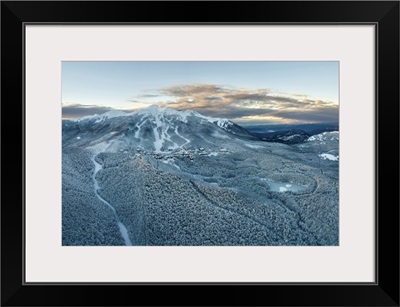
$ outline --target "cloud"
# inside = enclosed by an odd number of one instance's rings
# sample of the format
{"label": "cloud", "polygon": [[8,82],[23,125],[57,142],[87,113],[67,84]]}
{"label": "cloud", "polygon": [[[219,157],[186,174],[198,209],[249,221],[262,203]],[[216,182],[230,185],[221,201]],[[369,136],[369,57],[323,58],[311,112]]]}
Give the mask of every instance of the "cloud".
{"label": "cloud", "polygon": [[221,97],[213,96],[208,96],[210,97],[206,97],[203,99],[210,101],[222,100],[222,98]]}
{"label": "cloud", "polygon": [[158,94],[140,94],[142,95],[138,95],[137,98],[155,98],[161,96]]}
{"label": "cloud", "polygon": [[297,94],[291,95],[287,94],[275,93],[268,89],[238,89],[220,85],[210,84],[192,84],[188,85],[175,85],[161,90],[159,92],[172,98],[168,101],[156,103],[159,105],[183,110],[188,109],[194,110],[209,116],[222,117],[234,120],[241,121],[254,118],[268,118],[283,122],[338,122],[338,107],[337,103],[315,99],[303,94]]}
{"label": "cloud", "polygon": [[[123,109],[129,112],[154,104],[182,110],[190,109],[208,116],[227,118],[239,122],[254,122],[299,123],[338,122],[339,107],[337,103],[323,100],[302,94],[290,94],[276,93],[267,88],[251,89],[235,88],[224,85],[214,84],[189,84],[185,85],[173,85],[169,87],[157,90],[146,91],[130,100],[133,105],[128,105]],[[93,105],[63,104],[63,118],[74,118],[88,115],[101,114],[110,110],[111,108]]]}
{"label": "cloud", "polygon": [[109,107],[105,107],[94,105],[85,105],[70,103],[63,103],[62,110],[62,117],[66,119],[72,119],[90,115],[98,114],[102,114],[108,111],[112,110],[113,109]]}
{"label": "cloud", "polygon": [[247,91],[241,90],[243,91],[233,92],[232,93],[232,94],[227,95],[224,97],[228,99],[241,100],[262,101],[266,101],[268,98],[267,94],[261,91],[254,93]]}
{"label": "cloud", "polygon": [[325,108],[316,108],[300,110],[282,110],[274,113],[274,115],[278,117],[285,118],[297,121],[314,122],[338,122],[339,111],[337,107],[327,107]]}
{"label": "cloud", "polygon": [[166,93],[164,94],[180,97],[191,96],[201,94],[199,95],[204,95],[208,93],[219,93],[224,92],[224,88],[220,86],[211,84],[195,84],[191,85],[174,85],[167,88],[161,90],[161,92]]}

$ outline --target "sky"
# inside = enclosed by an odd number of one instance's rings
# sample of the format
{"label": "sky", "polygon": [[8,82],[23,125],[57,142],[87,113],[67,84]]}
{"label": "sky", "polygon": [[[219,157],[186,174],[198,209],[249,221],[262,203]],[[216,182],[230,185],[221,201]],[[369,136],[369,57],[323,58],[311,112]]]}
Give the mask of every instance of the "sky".
{"label": "sky", "polygon": [[123,110],[129,112],[145,108],[153,104],[183,110],[190,109],[207,116],[226,118],[243,125],[258,124],[338,123],[339,107],[339,62],[292,62],[230,61],[156,62],[73,62],[67,61],[62,63],[62,111],[64,119],[72,119],[83,116],[103,113],[113,109]]}

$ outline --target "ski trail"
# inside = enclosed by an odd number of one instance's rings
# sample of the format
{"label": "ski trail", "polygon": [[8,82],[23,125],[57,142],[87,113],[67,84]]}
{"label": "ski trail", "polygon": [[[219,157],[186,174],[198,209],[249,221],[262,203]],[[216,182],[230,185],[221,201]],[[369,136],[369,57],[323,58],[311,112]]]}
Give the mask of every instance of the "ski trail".
{"label": "ski trail", "polygon": [[173,145],[168,147],[168,149],[174,149],[179,148],[179,145],[174,142],[171,138],[171,136],[172,135],[168,134],[168,129],[169,131],[170,126],[168,125],[164,133],[164,136],[166,140],[173,144]]}
{"label": "ski trail", "polygon": [[173,149],[172,150],[181,147],[178,144],[173,141],[172,142],[171,136],[168,132],[169,128],[174,126],[173,124],[169,119],[165,118],[165,120],[166,120],[171,124],[169,125],[168,125],[166,130],[165,131],[165,136],[166,140],[172,143],[173,145],[168,147],[169,149]]}
{"label": "ski trail", "polygon": [[140,125],[138,123],[136,127],[139,129],[135,132],[134,136],[135,138],[139,138],[139,133],[141,129],[141,128],[148,119],[144,119],[146,120],[142,121]]}
{"label": "ski trail", "polygon": [[95,166],[95,167],[92,178],[93,178],[94,186],[94,191],[99,200],[101,201],[109,207],[112,211],[117,222],[122,238],[123,237],[126,246],[131,246],[133,245],[129,237],[128,232],[125,226],[120,220],[114,207],[108,202],[99,195],[98,191],[100,188],[98,182],[96,178],[96,173],[97,175],[98,171],[102,169],[102,167],[95,159],[95,154],[91,159]]}
{"label": "ski trail", "polygon": [[181,148],[189,143],[191,142],[189,141],[191,140],[187,139],[180,134],[179,134],[178,130],[178,126],[175,127],[175,132],[178,136],[186,141],[186,143],[180,146]]}
{"label": "ski trail", "polygon": [[[156,125],[157,126],[153,128],[155,141],[154,142],[155,152],[157,153],[161,153],[161,149],[164,142],[162,131],[163,131],[162,123],[160,119],[159,114],[155,114],[157,115],[154,115]],[[160,128],[160,132],[158,132],[158,128]]]}

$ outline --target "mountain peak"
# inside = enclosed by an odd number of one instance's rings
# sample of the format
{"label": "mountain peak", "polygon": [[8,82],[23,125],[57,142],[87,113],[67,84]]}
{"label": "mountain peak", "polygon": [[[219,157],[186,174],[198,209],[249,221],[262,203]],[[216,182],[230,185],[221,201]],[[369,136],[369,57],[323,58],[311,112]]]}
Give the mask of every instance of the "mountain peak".
{"label": "mountain peak", "polygon": [[190,115],[207,121],[211,123],[216,123],[219,127],[223,128],[227,128],[229,126],[233,125],[233,123],[227,119],[207,116],[201,114],[195,111],[191,110],[179,110],[171,108],[166,107],[162,107],[155,105],[151,105],[147,108],[139,111],[137,114],[150,114],[157,117],[164,116],[169,116],[173,115],[178,117],[181,121],[187,123],[187,119]]}
{"label": "mountain peak", "polygon": [[73,144],[79,139],[79,146],[86,142],[88,144],[95,141],[102,142],[113,139],[117,136],[119,141],[117,147],[123,143],[132,148],[142,148],[146,151],[152,151],[155,153],[168,153],[174,151],[179,151],[189,147],[194,148],[207,148],[210,150],[216,150],[220,147],[222,143],[235,138],[243,138],[247,140],[255,139],[246,130],[230,121],[226,119],[205,116],[193,110],[179,110],[162,106],[152,105],[146,108],[129,113],[119,110],[112,110],[100,115],[96,115],[76,120],[77,125],[73,125],[69,128],[65,128],[63,132],[66,139],[68,134],[72,136]]}
{"label": "mountain peak", "polygon": [[165,116],[176,116],[181,122],[188,123],[188,117],[196,117],[202,120],[217,124],[220,128],[226,128],[234,124],[227,119],[214,117],[206,116],[192,110],[178,110],[173,108],[157,106],[158,105],[150,105],[149,107],[130,113],[120,110],[111,110],[100,115],[96,114],[87,116],[80,117],[72,121],[79,122],[89,120],[98,123],[111,118],[120,117],[130,116],[135,115],[150,115],[158,118],[162,118]]}
{"label": "mountain peak", "polygon": [[96,123],[103,121],[103,120],[116,117],[127,116],[130,114],[120,110],[111,110],[109,111],[104,113],[100,115],[97,114],[85,116],[78,118],[72,121],[79,122],[80,122],[84,120],[96,120]]}
{"label": "mountain peak", "polygon": [[191,110],[179,110],[167,107],[162,107],[155,105],[150,105],[150,106],[137,112],[137,114],[142,114],[161,115],[175,115],[183,117],[192,116],[201,116],[201,114]]}
{"label": "mountain peak", "polygon": [[101,115],[102,116],[107,118],[111,118],[115,117],[126,116],[130,114],[128,113],[127,113],[121,110],[111,110]]}

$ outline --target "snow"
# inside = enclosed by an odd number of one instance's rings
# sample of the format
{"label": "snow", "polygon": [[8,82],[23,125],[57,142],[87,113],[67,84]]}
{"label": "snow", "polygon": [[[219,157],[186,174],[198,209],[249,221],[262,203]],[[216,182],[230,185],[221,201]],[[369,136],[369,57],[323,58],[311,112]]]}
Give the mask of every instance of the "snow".
{"label": "snow", "polygon": [[173,145],[172,146],[168,146],[168,149],[173,150],[179,148],[179,146],[175,143],[173,141]]}
{"label": "snow", "polygon": [[181,145],[180,147],[182,148],[184,146],[191,142],[189,139],[187,139],[181,135],[178,131],[178,126],[176,126],[174,131],[176,135],[177,135],[181,138],[186,141],[186,143]]}
{"label": "snow", "polygon": [[262,146],[258,145],[251,144],[247,143],[245,143],[245,147],[246,146],[250,148],[256,149],[263,148]]}
{"label": "snow", "polygon": [[113,213],[120,231],[122,238],[124,239],[125,245],[130,246],[132,246],[132,243],[129,237],[128,232],[124,224],[121,222],[114,206],[113,206],[103,198],[102,197],[98,192],[99,188],[100,190],[99,184],[96,178],[96,174],[102,169],[102,165],[98,163],[95,159],[95,155],[91,157],[92,162],[94,163],[95,167],[92,177],[93,181],[93,185],[95,194],[99,200],[105,204],[111,209]]}
{"label": "snow", "polygon": [[[170,128],[170,126],[168,125],[165,127],[167,128],[162,130],[164,139],[173,144],[169,146],[168,145],[168,149],[174,150],[175,149],[179,148],[179,145],[174,142],[171,138],[171,136],[168,132],[168,131]],[[170,123],[172,122],[168,120]]]}
{"label": "snow", "polygon": [[[230,126],[234,124],[226,119],[219,119],[221,118],[217,119],[217,125],[222,128],[228,128],[226,127]],[[215,123],[215,118],[214,121]]]}
{"label": "snow", "polygon": [[213,134],[212,132],[212,136],[220,139],[230,139],[230,137],[226,135],[222,134],[217,131],[216,130]]}
{"label": "snow", "polygon": [[307,187],[305,186],[300,185],[291,183],[280,182],[271,180],[272,179],[264,178],[260,178],[261,181],[267,181],[269,188],[270,186],[270,191],[274,192],[278,192],[282,193],[285,192],[300,192],[306,190]]}
{"label": "snow", "polygon": [[308,138],[307,141],[313,141],[317,140],[321,141],[323,140],[323,136],[320,134],[316,135],[315,135]]}
{"label": "snow", "polygon": [[79,136],[77,136],[76,139],[80,140],[82,138]]}
{"label": "snow", "polygon": [[207,155],[209,156],[218,156],[218,153],[216,152],[211,152],[211,153]]}
{"label": "snow", "polygon": [[112,110],[100,115],[97,114],[86,116],[81,117],[72,121],[76,122],[80,122],[84,120],[95,120],[95,123],[98,123],[110,118],[126,116],[128,116],[132,113],[127,113],[121,110]]}
{"label": "snow", "polygon": [[127,229],[123,223],[119,221],[118,220],[118,225],[121,235],[123,238],[126,246],[131,246],[133,245],[129,237]]}
{"label": "snow", "polygon": [[281,137],[281,139],[287,141],[292,139],[300,135],[296,134],[293,134],[295,135],[285,136]]}
{"label": "snow", "polygon": [[205,116],[195,111],[189,110],[178,110],[166,107],[160,107],[156,105],[151,105],[146,108],[141,110],[128,113],[121,110],[111,110],[105,113],[100,115],[96,114],[87,116],[84,116],[72,121],[79,122],[85,120],[95,120],[96,124],[110,118],[137,115],[151,115],[160,119],[162,119],[166,116],[177,116],[178,120],[187,123],[188,121],[188,117],[193,116],[207,121],[211,123],[215,123],[218,126],[224,129],[228,127],[233,125],[233,123],[226,119],[221,118],[217,118]]}
{"label": "snow", "polygon": [[[135,138],[139,138],[139,133],[141,129],[141,128],[143,125],[148,119],[146,119],[143,121],[142,121],[140,125],[138,123],[136,127],[139,129],[135,132],[134,136]],[[143,120],[143,117],[142,119]]]}
{"label": "snow", "polygon": [[111,118],[124,116],[128,116],[130,114],[128,113],[127,113],[121,110],[112,110],[108,112],[107,112],[102,115],[105,118]]}
{"label": "snow", "polygon": [[157,126],[153,128],[155,140],[154,143],[155,151],[156,153],[160,153],[161,152],[161,148],[163,144],[164,141],[163,140],[161,133],[158,133],[159,122],[157,122]]}
{"label": "snow", "polygon": [[325,160],[329,159],[327,160],[335,161],[339,161],[339,156],[335,156],[331,154],[325,153],[317,155],[322,159]]}
{"label": "snow", "polygon": [[161,118],[165,116],[177,116],[179,120],[185,123],[187,123],[187,117],[191,116],[195,116],[196,112],[192,111],[183,110],[181,111],[170,108],[165,107],[161,107],[154,105],[150,105],[148,108],[137,111],[131,114],[147,115],[151,115],[155,117]]}
{"label": "snow", "polygon": [[163,118],[165,116],[177,116],[178,119],[186,124],[188,121],[188,117],[192,116],[200,118],[207,121],[211,123],[215,123],[221,128],[225,129],[234,124],[226,119],[221,118],[217,118],[205,116],[195,111],[189,110],[178,110],[166,107],[160,107],[156,105],[151,105],[147,108],[131,113],[132,114],[137,114],[142,115],[149,114],[155,117]]}
{"label": "snow", "polygon": [[205,116],[199,113],[195,112],[196,113],[195,116],[196,116],[211,123],[215,123],[221,128],[225,130],[227,130],[228,127],[233,125],[233,123],[226,119],[221,118],[217,118]]}
{"label": "snow", "polygon": [[[181,148],[191,142],[191,141],[180,134],[178,130],[179,126],[176,126],[167,116],[175,116],[180,121],[187,123],[189,117],[196,117],[214,124],[224,129],[233,124],[233,123],[225,119],[208,117],[194,111],[188,110],[178,110],[170,108],[152,105],[147,108],[132,113],[132,114],[143,115],[150,115],[154,120],[155,128],[153,128],[155,139],[154,144],[155,152],[160,153],[162,147],[166,141],[173,143],[167,149],[175,149],[179,147]],[[171,135],[167,134],[169,129],[174,129],[174,133],[183,140],[186,142],[180,146],[171,140]],[[221,138],[229,138],[229,137],[215,132],[214,136]],[[137,130],[134,137],[138,137],[139,133]],[[165,124],[169,121],[169,125]],[[136,127],[141,127],[142,124]]]}
{"label": "snow", "polygon": [[75,122],[79,122],[84,120],[93,119],[97,119],[101,116],[97,114],[93,114],[95,115],[90,115],[81,117],[76,119],[72,119],[71,121]]}
{"label": "snow", "polygon": [[328,139],[329,136],[330,138],[330,140],[338,140],[339,138],[339,131],[333,131],[329,132],[324,132],[320,134],[314,135],[308,138],[307,141],[324,141]]}
{"label": "snow", "polygon": [[[191,111],[179,111],[174,109],[163,107],[159,107],[155,105],[152,105],[147,108],[139,111],[134,112],[133,114],[144,115],[150,115],[154,118],[156,126],[153,129],[155,139],[154,144],[155,152],[160,153],[162,152],[161,149],[166,140],[174,144],[167,149],[175,149],[183,146],[189,143],[191,141],[180,135],[178,131],[178,126],[174,126],[174,131],[176,135],[185,140],[185,144],[180,146],[171,140],[171,136],[167,133],[170,128],[173,128],[173,123],[167,118],[164,116],[177,116],[180,121],[187,123],[187,116],[193,116],[195,112]],[[139,131],[135,132],[135,137],[139,137]],[[170,123],[170,125],[166,125],[166,121]],[[138,126],[140,130],[140,128],[143,124]]]}
{"label": "snow", "polygon": [[[154,152],[161,153],[165,150],[171,151],[183,147],[192,141],[184,136],[185,129],[178,123],[181,121],[186,123],[193,120],[197,123],[206,121],[228,131],[227,127],[235,125],[227,119],[208,117],[191,110],[178,110],[166,107],[160,107],[153,104],[147,108],[129,113],[119,110],[112,110],[100,115],[84,116],[74,121],[79,122],[85,120],[90,120],[90,123],[100,123],[111,118],[132,116],[131,122],[136,122],[136,126],[130,126],[129,129],[134,131],[134,138],[140,139],[143,126],[146,127],[150,126],[154,136]],[[215,129],[213,136],[223,139],[229,139],[229,136],[224,133],[219,129]],[[259,148],[258,146],[251,148]],[[179,137],[182,141],[178,139]]]}
{"label": "snow", "polygon": [[[145,110],[152,114],[155,120],[156,127],[153,128],[155,140],[154,142],[155,152],[158,153],[162,153],[161,149],[166,140],[174,144],[173,146],[169,146],[169,149],[175,149],[179,147],[176,143],[171,140],[171,136],[167,134],[168,129],[169,131],[170,126],[165,123],[166,120],[172,124],[170,120],[167,119],[163,116],[167,113],[172,113],[174,114],[179,112],[171,109],[156,107],[158,106],[151,106]],[[177,126],[174,131],[177,132]]]}

